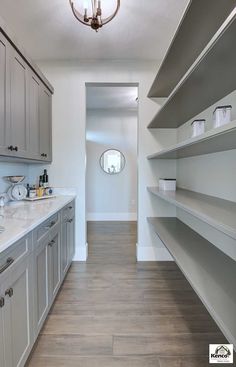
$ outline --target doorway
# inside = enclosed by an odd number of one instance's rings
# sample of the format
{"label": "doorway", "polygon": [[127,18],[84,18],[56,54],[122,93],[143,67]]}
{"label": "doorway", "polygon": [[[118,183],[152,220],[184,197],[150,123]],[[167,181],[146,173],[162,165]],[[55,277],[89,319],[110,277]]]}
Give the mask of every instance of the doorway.
{"label": "doorway", "polygon": [[[108,256],[107,260],[120,253],[122,260],[126,248],[128,257],[136,262],[137,222],[138,197],[137,192],[138,185],[137,164],[138,112],[138,84],[94,84],[88,83],[86,87],[86,208],[88,251],[88,262],[97,257],[102,260]],[[115,241],[119,236],[123,233],[119,240]]]}

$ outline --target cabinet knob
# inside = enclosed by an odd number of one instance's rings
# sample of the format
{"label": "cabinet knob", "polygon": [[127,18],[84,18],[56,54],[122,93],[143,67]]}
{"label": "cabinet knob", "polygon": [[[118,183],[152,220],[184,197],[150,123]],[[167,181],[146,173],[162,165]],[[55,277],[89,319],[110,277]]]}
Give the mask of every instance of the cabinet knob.
{"label": "cabinet knob", "polygon": [[13,295],[13,288],[10,288],[5,291],[5,295],[10,297],[10,299]]}
{"label": "cabinet knob", "polygon": [[46,159],[47,155],[46,153],[45,153],[41,153],[41,157],[45,157]]}
{"label": "cabinet knob", "polygon": [[5,299],[2,297],[0,297],[0,308],[3,308],[5,304]]}
{"label": "cabinet knob", "polygon": [[9,145],[7,149],[11,151],[13,151],[14,148],[11,144],[10,147]]}
{"label": "cabinet knob", "polygon": [[53,239],[48,245],[51,247],[55,244],[55,241]]}
{"label": "cabinet knob", "polygon": [[71,219],[67,220],[68,223],[72,223],[73,221],[73,219]]}
{"label": "cabinet knob", "polygon": [[18,147],[16,146],[12,149],[15,150],[17,152],[18,151]]}

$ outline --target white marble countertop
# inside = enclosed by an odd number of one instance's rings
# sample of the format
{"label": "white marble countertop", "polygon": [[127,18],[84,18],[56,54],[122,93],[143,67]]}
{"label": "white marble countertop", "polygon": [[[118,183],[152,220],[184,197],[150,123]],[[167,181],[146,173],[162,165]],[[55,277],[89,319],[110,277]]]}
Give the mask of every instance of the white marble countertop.
{"label": "white marble countertop", "polygon": [[13,203],[2,208],[0,208],[0,225],[5,228],[4,232],[0,233],[0,254],[7,249],[14,243],[30,232],[47,219],[54,214],[60,210],[70,202],[77,196],[73,195],[63,196],[65,195],[48,199],[34,202],[30,202],[22,201],[18,203]]}

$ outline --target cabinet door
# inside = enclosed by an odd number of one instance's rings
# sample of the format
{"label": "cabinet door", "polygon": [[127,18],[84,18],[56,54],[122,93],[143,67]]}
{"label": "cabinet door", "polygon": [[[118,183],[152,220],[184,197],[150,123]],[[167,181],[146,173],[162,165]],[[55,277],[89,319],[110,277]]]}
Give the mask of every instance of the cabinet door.
{"label": "cabinet door", "polygon": [[49,238],[45,238],[47,239],[38,244],[35,250],[34,257],[34,311],[35,313],[34,318],[34,322],[35,336],[37,337],[38,334],[47,315],[49,305],[48,296],[49,291],[48,290],[48,248]]}
{"label": "cabinet door", "polygon": [[5,367],[6,365],[5,361],[4,344],[3,325],[3,310],[5,303],[5,296],[0,287],[0,365],[1,367]]}
{"label": "cabinet door", "polygon": [[6,155],[8,152],[7,146],[9,137],[10,128],[10,80],[9,53],[10,45],[2,34],[0,34],[0,154]]}
{"label": "cabinet door", "polygon": [[52,98],[51,94],[44,85],[41,85],[40,100],[40,149],[41,159],[45,160],[46,161],[51,161],[52,159]]}
{"label": "cabinet door", "polygon": [[66,219],[64,219],[62,223],[62,230],[61,249],[61,262],[62,278],[64,278],[69,266],[69,231],[68,220]]}
{"label": "cabinet door", "polygon": [[61,277],[60,272],[60,236],[58,232],[48,244],[49,248],[49,260],[48,264],[49,264],[48,268],[49,280],[49,300],[50,304],[54,299],[60,286],[60,281]]}
{"label": "cabinet door", "polygon": [[4,283],[5,293],[4,322],[4,338],[6,336],[6,340],[10,341],[11,349],[11,356],[6,355],[7,366],[19,367],[24,366],[29,354],[33,343],[32,326],[33,301],[32,294],[32,261],[31,256],[27,256],[24,260],[17,264],[11,271],[9,276]]}
{"label": "cabinet door", "polygon": [[11,64],[11,85],[10,89],[11,103],[11,124],[10,143],[13,147],[13,155],[20,157],[27,157],[29,141],[29,108],[28,77],[28,66],[16,51],[12,49]]}
{"label": "cabinet door", "polygon": [[68,222],[69,232],[69,261],[70,263],[73,259],[75,252],[75,219],[74,217],[68,220],[69,224]]}
{"label": "cabinet door", "polygon": [[40,113],[39,115],[40,95],[41,87],[40,82],[36,76],[33,72],[30,72],[29,81],[29,89],[30,93],[29,98],[29,112],[30,110],[29,117],[29,154],[30,158],[35,159],[41,159],[40,144]]}

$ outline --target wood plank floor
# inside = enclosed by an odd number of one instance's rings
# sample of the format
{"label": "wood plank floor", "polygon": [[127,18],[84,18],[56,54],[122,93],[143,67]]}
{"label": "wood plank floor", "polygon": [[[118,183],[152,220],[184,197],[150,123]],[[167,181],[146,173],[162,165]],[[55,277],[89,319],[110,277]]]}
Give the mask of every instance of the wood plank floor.
{"label": "wood plank floor", "polygon": [[36,348],[28,365],[32,367],[154,367],[209,367],[208,360],[208,343],[225,343],[226,340],[177,267],[174,262],[144,263],[136,263],[135,253],[136,239],[136,223],[118,222],[89,222],[88,227],[89,259],[87,263],[73,263],[39,338]]}

